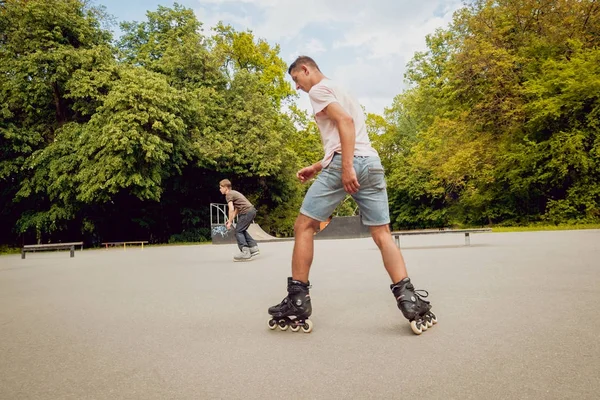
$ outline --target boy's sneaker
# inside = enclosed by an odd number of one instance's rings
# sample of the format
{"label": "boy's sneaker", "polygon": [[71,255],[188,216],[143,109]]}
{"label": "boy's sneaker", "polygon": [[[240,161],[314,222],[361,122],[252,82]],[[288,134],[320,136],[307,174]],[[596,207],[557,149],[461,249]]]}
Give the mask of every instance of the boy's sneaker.
{"label": "boy's sneaker", "polygon": [[251,257],[252,257],[256,256],[260,254],[260,251],[258,246],[253,246],[255,247],[250,247],[250,251]]}
{"label": "boy's sneaker", "polygon": [[250,250],[248,247],[243,247],[241,251],[237,254],[234,257],[234,261],[238,262],[239,261],[247,261],[251,259],[251,255]]}

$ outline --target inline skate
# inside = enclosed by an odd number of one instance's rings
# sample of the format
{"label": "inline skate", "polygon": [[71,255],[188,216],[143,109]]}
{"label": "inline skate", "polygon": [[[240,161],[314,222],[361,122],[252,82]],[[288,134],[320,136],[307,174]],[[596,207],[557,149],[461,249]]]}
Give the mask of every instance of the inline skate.
{"label": "inline skate", "polygon": [[398,307],[401,311],[405,318],[409,320],[412,330],[415,334],[419,335],[438,322],[437,317],[430,311],[432,307],[429,301],[422,299],[428,297],[428,292],[424,290],[415,290],[408,277],[397,283],[389,285],[396,299]]}
{"label": "inline skate", "polygon": [[309,293],[310,283],[305,283],[294,280],[290,276],[287,286],[288,295],[284,298],[280,304],[270,307],[267,312],[272,316],[268,321],[269,328],[274,331],[278,326],[280,330],[285,331],[289,327],[291,331],[296,332],[302,329],[303,332],[310,333],[313,328],[313,323],[308,318],[312,312],[311,301]]}

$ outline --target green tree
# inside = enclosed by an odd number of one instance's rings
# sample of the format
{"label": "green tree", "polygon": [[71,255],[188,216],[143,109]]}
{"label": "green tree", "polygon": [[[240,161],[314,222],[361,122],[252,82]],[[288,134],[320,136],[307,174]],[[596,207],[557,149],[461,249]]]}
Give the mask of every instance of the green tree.
{"label": "green tree", "polygon": [[192,11],[175,5],[173,9],[160,7],[157,12],[147,12],[148,22],[121,24],[126,33],[119,42],[124,62],[146,68],[164,75],[170,83],[189,93],[194,105],[188,108],[187,127],[195,132],[189,144],[191,151],[191,164],[184,167],[182,177],[171,177],[161,198],[161,215],[169,215],[170,225],[179,225],[172,220],[185,219],[180,229],[191,232],[207,226],[209,218],[201,209],[207,209],[210,201],[223,201],[216,190],[218,180],[227,177],[254,202],[259,206],[259,215],[269,227],[274,228],[284,225],[283,231],[290,233],[289,224],[269,223],[269,219],[280,220],[286,204],[298,197],[299,187],[294,181],[297,156],[286,143],[294,136],[295,130],[290,118],[280,110],[280,106],[292,93],[289,83],[285,82],[285,65],[278,55],[278,47],[271,48],[265,40],[255,39],[251,32],[240,33],[219,23],[210,39],[202,36],[199,31],[200,25]]}
{"label": "green tree", "polygon": [[[14,237],[13,229],[18,218],[25,219],[43,209],[57,209],[46,195],[23,197],[21,202],[17,204],[14,197],[19,191],[26,191],[28,179],[36,172],[28,167],[37,153],[56,141],[60,129],[70,122],[86,118],[69,97],[68,85],[75,71],[82,69],[92,69],[111,58],[110,33],[101,28],[101,22],[104,17],[103,10],[87,6],[78,0],[27,0],[7,0],[0,4],[0,128],[0,178],[3,209],[9,211],[0,224],[3,228],[2,238]],[[52,221],[72,215],[72,211],[66,211],[48,211],[53,215],[42,219],[51,222],[24,224],[19,225],[36,227],[39,236],[42,229],[58,227]]]}
{"label": "green tree", "polygon": [[203,35],[202,23],[198,21],[193,11],[174,2],[173,8],[161,6],[155,11],[146,12],[147,21],[139,22],[125,22],[121,24],[123,34],[117,43],[120,53],[121,61],[146,68],[151,71],[160,73],[168,77],[169,83],[180,88],[193,88],[204,87],[223,88],[226,83],[225,77],[220,70],[221,61],[211,49],[213,40]]}
{"label": "green tree", "polygon": [[397,226],[429,226],[454,224],[517,223],[546,219],[554,222],[597,220],[599,211],[597,156],[597,55],[600,8],[594,1],[549,0],[539,1],[479,0],[458,11],[447,30],[439,30],[427,38],[428,52],[415,54],[406,76],[412,88],[398,97],[386,114],[386,120],[397,128],[386,131],[380,141],[385,149],[406,148],[386,161],[392,168],[389,187],[393,213]]}
{"label": "green tree", "polygon": [[224,72],[232,79],[240,71],[249,72],[259,77],[262,87],[269,90],[263,94],[271,99],[278,110],[283,102],[294,94],[290,85],[285,79],[287,65],[279,56],[280,49],[278,44],[272,47],[263,39],[256,39],[251,31],[237,32],[230,26],[219,23],[214,29],[216,33],[213,37],[215,55],[219,58]]}

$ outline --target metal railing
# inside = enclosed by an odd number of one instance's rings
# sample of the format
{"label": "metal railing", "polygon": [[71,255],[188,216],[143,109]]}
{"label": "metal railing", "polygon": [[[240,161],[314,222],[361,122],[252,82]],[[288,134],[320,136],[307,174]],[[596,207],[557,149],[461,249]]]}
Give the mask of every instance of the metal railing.
{"label": "metal railing", "polygon": [[[217,225],[224,225],[228,219],[228,205],[220,203],[210,203],[210,209],[211,227]],[[233,221],[234,225],[237,221],[237,214]]]}

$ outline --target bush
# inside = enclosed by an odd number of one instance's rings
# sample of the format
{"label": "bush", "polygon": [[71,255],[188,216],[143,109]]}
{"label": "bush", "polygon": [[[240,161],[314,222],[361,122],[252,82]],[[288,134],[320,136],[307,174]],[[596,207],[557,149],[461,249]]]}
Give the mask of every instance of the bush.
{"label": "bush", "polygon": [[210,229],[208,228],[195,228],[197,229],[187,230],[182,232],[178,234],[171,235],[169,239],[169,243],[174,243],[197,242],[207,242],[211,240]]}

